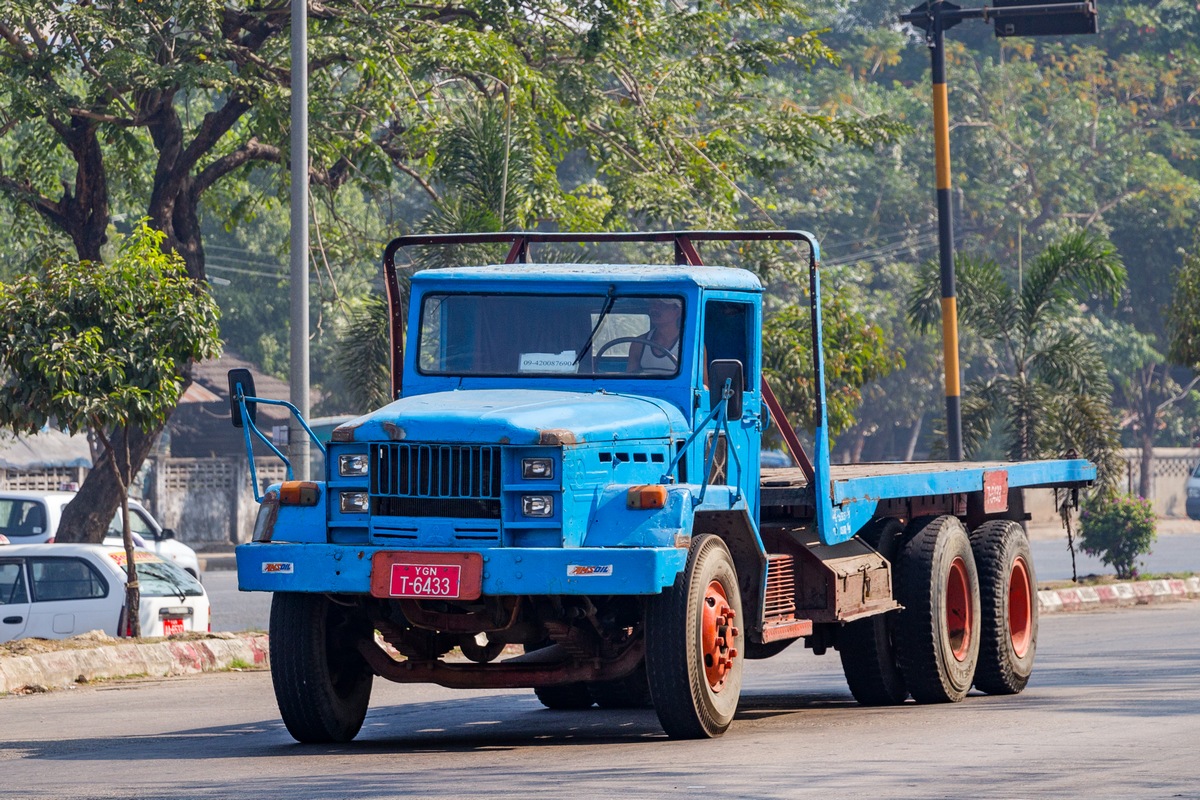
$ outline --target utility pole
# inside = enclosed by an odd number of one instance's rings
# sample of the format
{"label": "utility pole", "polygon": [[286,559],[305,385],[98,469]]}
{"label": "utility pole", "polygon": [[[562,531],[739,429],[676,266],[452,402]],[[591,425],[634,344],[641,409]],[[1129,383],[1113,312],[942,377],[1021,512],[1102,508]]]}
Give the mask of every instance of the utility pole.
{"label": "utility pole", "polygon": [[935,188],[938,222],[947,443],[948,457],[955,462],[963,460],[961,409],[961,389],[954,257],[953,218],[949,134],[948,94],[945,69],[944,31],[965,19],[972,18],[995,22],[996,37],[1097,33],[1096,0],[1047,0],[1040,4],[1025,4],[1023,0],[996,0],[993,7],[964,9],[947,0],[928,0],[899,19],[923,30],[930,50],[933,99],[935,167]]}
{"label": "utility pole", "polygon": [[[290,294],[290,361],[289,365],[290,401],[306,419],[309,414],[309,292],[308,269],[309,236],[308,225],[308,187],[309,183],[307,114],[308,110],[307,39],[307,0],[292,0],[291,35],[291,123]],[[300,480],[308,480],[310,471],[309,440],[303,428],[294,422],[290,427],[290,441],[294,476]]]}

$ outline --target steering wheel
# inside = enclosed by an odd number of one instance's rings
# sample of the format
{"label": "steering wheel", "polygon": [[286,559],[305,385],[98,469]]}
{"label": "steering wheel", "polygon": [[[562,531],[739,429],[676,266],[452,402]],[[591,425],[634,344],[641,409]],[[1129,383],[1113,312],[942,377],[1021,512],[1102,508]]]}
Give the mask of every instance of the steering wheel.
{"label": "steering wheel", "polygon": [[593,359],[598,360],[610,349],[619,344],[630,343],[628,344],[638,343],[651,348],[655,355],[660,351],[664,352],[674,368],[678,369],[679,365],[678,357],[667,348],[657,344],[647,337],[618,337],[609,341],[595,352]]}

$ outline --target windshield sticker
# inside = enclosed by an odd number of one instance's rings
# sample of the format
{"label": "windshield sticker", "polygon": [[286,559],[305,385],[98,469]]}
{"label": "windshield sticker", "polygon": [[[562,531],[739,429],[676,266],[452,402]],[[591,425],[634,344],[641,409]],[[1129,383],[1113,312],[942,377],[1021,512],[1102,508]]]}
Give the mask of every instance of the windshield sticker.
{"label": "windshield sticker", "polygon": [[278,574],[294,574],[294,566],[292,562],[264,562],[262,565],[262,573],[265,574],[273,573]]}
{"label": "windshield sticker", "polygon": [[567,566],[567,577],[613,576],[614,568],[612,564],[598,565],[577,565],[571,564]]}
{"label": "windshield sticker", "polygon": [[565,350],[560,353],[522,353],[520,357],[519,368],[520,373],[543,373],[564,374],[575,373],[578,369],[576,350]]}

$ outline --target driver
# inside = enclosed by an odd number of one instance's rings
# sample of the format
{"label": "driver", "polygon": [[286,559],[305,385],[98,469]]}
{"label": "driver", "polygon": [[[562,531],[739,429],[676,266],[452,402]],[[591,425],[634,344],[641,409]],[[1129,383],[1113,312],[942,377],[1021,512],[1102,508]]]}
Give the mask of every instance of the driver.
{"label": "driver", "polygon": [[683,306],[679,300],[662,298],[652,300],[649,306],[650,330],[638,338],[653,342],[653,347],[638,341],[631,343],[627,360],[626,371],[632,373],[659,372],[664,373],[672,373],[676,371],[679,357],[680,327]]}

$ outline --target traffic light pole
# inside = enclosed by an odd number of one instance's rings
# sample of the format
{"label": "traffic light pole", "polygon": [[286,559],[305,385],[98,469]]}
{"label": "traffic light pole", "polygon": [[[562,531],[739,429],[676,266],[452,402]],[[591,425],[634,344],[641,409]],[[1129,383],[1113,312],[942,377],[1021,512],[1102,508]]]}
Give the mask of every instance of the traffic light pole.
{"label": "traffic light pole", "polygon": [[996,36],[1032,36],[1096,32],[1097,18],[1095,0],[1047,0],[1039,4],[1019,4],[1020,0],[994,0],[994,6],[964,9],[947,0],[927,0],[899,19],[923,30],[931,53],[937,210],[939,239],[939,252],[946,416],[946,438],[948,459],[963,461],[960,375],[951,186],[948,101],[945,67],[944,31],[965,19],[977,19],[996,23]]}
{"label": "traffic light pole", "polygon": [[954,254],[953,220],[951,202],[951,177],[947,88],[945,74],[944,31],[941,10],[942,0],[935,0],[931,5],[932,25],[927,37],[931,54],[934,124],[934,139],[939,249],[946,419],[947,455],[951,461],[963,461],[961,413],[961,395]]}

